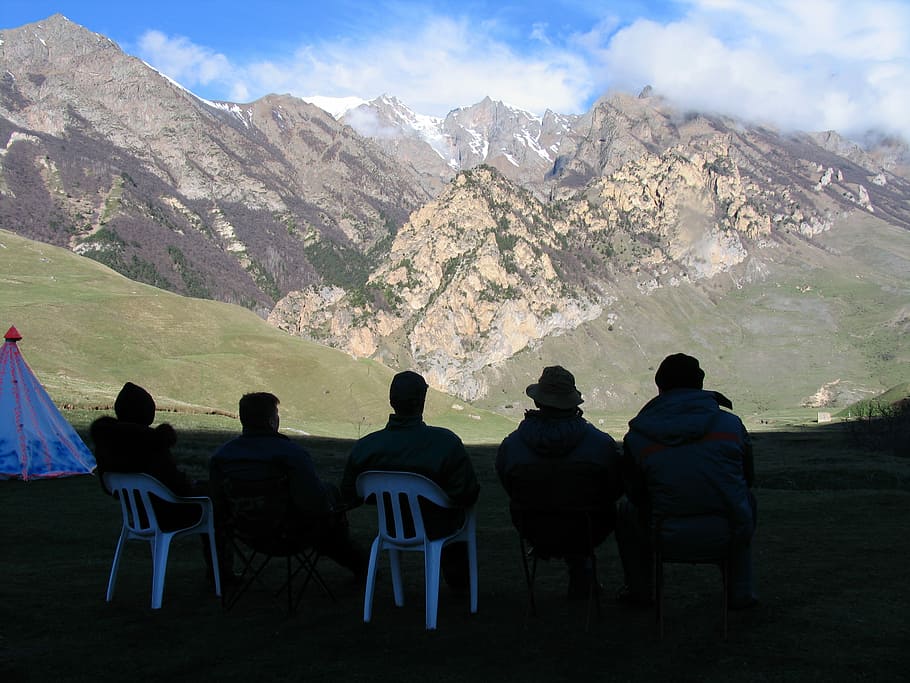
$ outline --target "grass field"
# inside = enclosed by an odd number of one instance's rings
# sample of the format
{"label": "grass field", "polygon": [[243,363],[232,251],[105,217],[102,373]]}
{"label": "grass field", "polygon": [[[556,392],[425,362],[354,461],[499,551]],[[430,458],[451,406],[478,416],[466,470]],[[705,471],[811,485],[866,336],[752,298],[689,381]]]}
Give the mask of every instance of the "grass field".
{"label": "grass field", "polygon": [[[334,604],[311,586],[296,617],[286,617],[282,604],[264,592],[247,595],[230,613],[224,613],[207,584],[196,539],[177,541],[171,552],[163,610],[149,610],[150,566],[148,548],[135,542],[126,548],[114,602],[105,604],[104,592],[120,521],[118,504],[102,494],[94,477],[32,482],[0,482],[3,515],[0,519],[0,680],[5,682],[122,680],[431,681],[903,681],[910,670],[910,594],[905,577],[910,549],[910,461],[851,447],[840,424],[754,433],[760,512],[754,559],[761,606],[731,616],[728,640],[720,636],[719,577],[711,567],[670,566],[667,573],[666,636],[659,641],[652,612],[617,607],[609,598],[622,577],[612,536],[599,550],[600,578],[605,587],[602,619],[585,632],[585,605],[565,601],[565,571],[557,562],[541,566],[537,592],[539,616],[525,620],[526,597],[515,534],[508,519],[507,502],[493,472],[494,447],[468,447],[483,487],[479,503],[480,613],[469,616],[466,598],[442,589],[438,632],[423,631],[422,569],[415,559],[406,563],[406,606],[394,608],[387,572],[380,576],[371,625],[361,623],[362,588],[325,559],[319,568],[339,600]],[[214,416],[194,416],[181,422],[180,456],[191,471],[204,475],[209,452],[231,435],[232,421]],[[337,482],[351,443],[323,438],[305,438],[323,478]],[[354,535],[367,546],[374,523],[371,509],[357,509],[349,515]],[[91,414],[76,413],[69,416],[83,431]]]}

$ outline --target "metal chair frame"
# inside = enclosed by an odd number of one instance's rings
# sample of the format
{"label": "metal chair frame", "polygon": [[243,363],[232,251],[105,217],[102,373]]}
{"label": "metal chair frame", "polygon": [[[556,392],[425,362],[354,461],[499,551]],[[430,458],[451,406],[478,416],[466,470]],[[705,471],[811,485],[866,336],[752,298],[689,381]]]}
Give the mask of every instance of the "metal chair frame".
{"label": "metal chair frame", "polygon": [[[237,587],[223,598],[224,609],[230,610],[255,582],[272,593],[274,598],[286,592],[288,615],[294,615],[311,580],[315,581],[334,603],[335,597],[319,573],[316,565],[321,556],[314,546],[314,540],[293,531],[291,521],[295,514],[290,502],[289,481],[285,474],[255,478],[233,478],[228,472],[221,483],[221,497],[225,507],[223,524],[226,537],[243,564]],[[263,572],[275,557],[285,557],[286,579],[277,589],[273,590],[262,579]],[[302,571],[304,575],[302,585],[294,596],[294,582]]]}
{"label": "metal chair frame", "polygon": [[729,597],[730,586],[731,548],[728,543],[716,556],[702,556],[693,559],[684,555],[667,554],[663,551],[661,539],[662,526],[669,517],[658,517],[654,519],[652,539],[653,547],[655,582],[655,598],[656,620],[658,624],[659,636],[662,641],[664,634],[664,564],[684,564],[697,565],[706,564],[718,566],[721,572],[723,593],[722,598],[722,630],[723,638],[727,639],[728,629]]}

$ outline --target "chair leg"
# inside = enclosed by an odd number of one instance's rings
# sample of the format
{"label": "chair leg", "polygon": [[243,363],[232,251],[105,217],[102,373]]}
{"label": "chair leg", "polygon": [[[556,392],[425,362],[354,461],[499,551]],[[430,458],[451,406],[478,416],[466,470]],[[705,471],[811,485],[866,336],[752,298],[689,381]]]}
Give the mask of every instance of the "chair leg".
{"label": "chair leg", "polygon": [[211,529],[207,534],[209,541],[209,545],[215,588],[215,593],[216,597],[222,597],[222,592],[219,561],[217,552],[215,538],[213,529]]}
{"label": "chair leg", "polygon": [[659,637],[662,641],[664,634],[663,613],[664,571],[662,558],[660,552],[655,552],[654,556],[655,560],[655,595],[656,619],[658,623]]}
{"label": "chair leg", "polygon": [[[521,557],[523,570],[525,577],[528,594],[528,607],[527,616],[536,616],[536,607],[534,595],[534,578],[528,566],[528,550],[525,544],[523,536],[519,535]],[[533,559],[535,566],[536,572],[536,555]]]}
{"label": "chair leg", "polygon": [[394,600],[396,607],[402,607],[404,604],[404,593],[401,566],[401,552],[391,548],[388,550],[392,579]]}
{"label": "chair leg", "polygon": [[317,570],[316,565],[320,557],[319,552],[314,549],[309,551],[305,550],[296,557],[300,565],[294,575],[305,569],[306,574],[298,591],[295,600],[294,605],[295,613],[304,595],[305,591],[311,580],[318,584],[323,592],[333,603],[336,602],[336,598]]}
{"label": "chair leg", "polygon": [[[249,555],[245,554],[236,542],[234,542],[234,547],[238,556],[242,558],[244,564],[241,574],[242,583],[231,594],[224,597],[223,602],[224,609],[231,610],[241,596],[255,583],[271,559],[271,556],[266,556],[256,567],[254,564],[259,553],[251,549]],[[284,585],[277,590],[276,595],[283,590]]]}
{"label": "chair leg", "polygon": [[364,623],[369,623],[371,619],[373,599],[376,579],[380,539],[378,537],[373,540],[368,567],[365,589],[364,602],[363,619]]}
{"label": "chair leg", "polygon": [[122,552],[126,541],[127,529],[124,527],[121,532],[115,551],[108,583],[106,594],[106,601],[111,602],[115,591],[117,575]]}
{"label": "chair leg", "polygon": [[425,550],[424,554],[425,570],[425,594],[426,616],[426,630],[435,630],[437,625],[438,604],[440,581],[442,543],[431,543]]}
{"label": "chair leg", "polygon": [[592,606],[595,610],[599,622],[601,618],[601,610],[599,589],[597,575],[597,562],[596,553],[592,548],[590,557],[592,572],[591,581],[589,587],[586,623],[586,631],[590,629]]}
{"label": "chair leg", "polygon": [[723,594],[722,607],[723,611],[722,626],[723,637],[726,641],[728,630],[729,593],[730,587],[730,561],[727,560],[721,563],[721,567],[723,588]]}
{"label": "chair leg", "polygon": [[472,537],[468,542],[469,581],[470,593],[470,614],[476,614],[478,610],[478,561],[476,541],[476,537]]}
{"label": "chair leg", "polygon": [[288,614],[291,615],[294,613],[293,588],[293,577],[294,575],[292,569],[292,555],[289,553],[286,557],[287,593],[287,602]]}
{"label": "chair leg", "polygon": [[170,543],[172,535],[168,533],[157,534],[152,543],[153,565],[152,588],[151,609],[160,609],[162,605],[166,574],[166,570]]}

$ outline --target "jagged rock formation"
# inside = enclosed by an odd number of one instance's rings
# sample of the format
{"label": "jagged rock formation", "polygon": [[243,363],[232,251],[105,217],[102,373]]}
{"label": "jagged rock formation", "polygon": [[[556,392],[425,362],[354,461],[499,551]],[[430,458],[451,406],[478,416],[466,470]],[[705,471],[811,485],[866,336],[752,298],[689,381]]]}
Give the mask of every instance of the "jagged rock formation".
{"label": "jagged rock formation", "polygon": [[[657,97],[644,92],[637,98],[619,94],[603,99],[561,137],[553,169],[543,178],[550,201],[541,201],[540,183],[527,183],[534,195],[519,189],[490,167],[459,175],[449,190],[414,214],[396,238],[387,262],[372,270],[366,290],[354,292],[313,288],[292,293],[276,307],[269,319],[282,328],[346,349],[354,355],[371,355],[416,364],[440,388],[473,400],[488,393],[487,368],[495,367],[549,335],[573,329],[601,314],[616,322],[611,306],[628,281],[643,295],[663,287],[697,283],[739,269],[733,280],[739,288],[748,280],[767,276],[759,253],[780,248],[789,235],[807,241],[831,228],[836,219],[858,209],[874,214],[876,201],[890,207],[894,222],[907,226],[907,212],[896,211],[894,200],[909,188],[905,180],[864,157],[867,167],[831,153],[808,136],[789,136],[705,115],[682,115]],[[545,288],[533,276],[550,269],[562,286],[561,295],[548,280]],[[482,137],[469,164],[490,157]],[[561,313],[549,324],[541,298]],[[522,277],[506,277],[508,260]],[[530,226],[518,236],[514,225]],[[477,112],[491,111],[488,101]],[[479,182],[487,194],[473,190]],[[543,271],[528,267],[538,261]]]}
{"label": "jagged rock formation", "polygon": [[317,288],[292,293],[278,304],[269,319],[280,327],[343,348],[360,357],[389,352],[384,340],[406,334],[408,355],[435,386],[471,400],[487,391],[473,374],[487,365],[501,363],[540,338],[573,328],[600,315],[605,297],[592,298],[568,275],[563,250],[570,227],[564,220],[552,221],[547,208],[528,193],[519,191],[489,166],[462,173],[443,195],[416,212],[396,236],[387,259],[371,273],[363,290],[351,293]]}

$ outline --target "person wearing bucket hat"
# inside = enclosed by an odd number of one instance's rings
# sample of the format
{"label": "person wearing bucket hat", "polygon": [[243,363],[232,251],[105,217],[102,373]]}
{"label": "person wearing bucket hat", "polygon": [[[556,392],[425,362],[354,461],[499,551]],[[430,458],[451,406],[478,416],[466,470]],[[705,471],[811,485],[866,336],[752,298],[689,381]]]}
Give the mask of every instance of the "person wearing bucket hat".
{"label": "person wearing bucket hat", "polygon": [[[470,459],[460,438],[448,429],[428,425],[422,420],[428,386],[422,375],[412,371],[403,371],[394,376],[389,388],[389,402],[393,410],[385,427],[358,440],[348,457],[340,486],[342,499],[352,507],[363,503],[356,491],[356,476],[367,470],[411,471],[426,476],[440,486],[460,508],[442,508],[425,501],[421,501],[427,534],[432,538],[439,538],[459,528],[464,522],[464,510],[476,502],[480,488]],[[457,590],[467,588],[469,578],[467,548],[463,541],[446,545],[443,549],[441,561],[443,578],[450,587]]]}
{"label": "person wearing bucket hat", "polygon": [[730,606],[737,610],[757,604],[753,590],[751,548],[758,507],[750,489],[755,476],[749,436],[740,418],[721,407],[732,409],[732,402],[720,393],[702,389],[705,375],[696,358],[680,353],[665,357],[654,376],[659,393],[629,423],[629,430],[624,439],[623,470],[627,500],[619,506],[616,536],[626,581],[616,597],[622,602],[645,605],[652,604],[652,575],[651,520],[661,518],[661,542],[704,555],[718,547],[731,547]]}
{"label": "person wearing bucket hat", "polygon": [[[535,409],[527,410],[518,428],[505,438],[498,449],[495,465],[500,481],[510,497],[519,478],[534,481],[536,496],[552,501],[566,487],[560,480],[560,473],[568,477],[578,471],[598,482],[594,501],[601,511],[596,518],[593,531],[594,540],[599,544],[612,532],[615,524],[615,505],[622,492],[619,465],[619,451],[614,439],[585,420],[580,406],[584,401],[576,386],[573,374],[561,366],[544,367],[539,380],[526,388],[526,394],[534,401]],[[569,570],[568,596],[573,599],[587,598],[592,585],[598,585],[586,554],[563,554]],[[545,538],[559,537],[564,539],[573,534],[574,529],[563,526],[566,522],[546,520],[534,526],[538,550],[546,546]],[[568,497],[576,504],[581,493],[568,491]],[[513,522],[519,527],[520,519],[513,513]]]}

